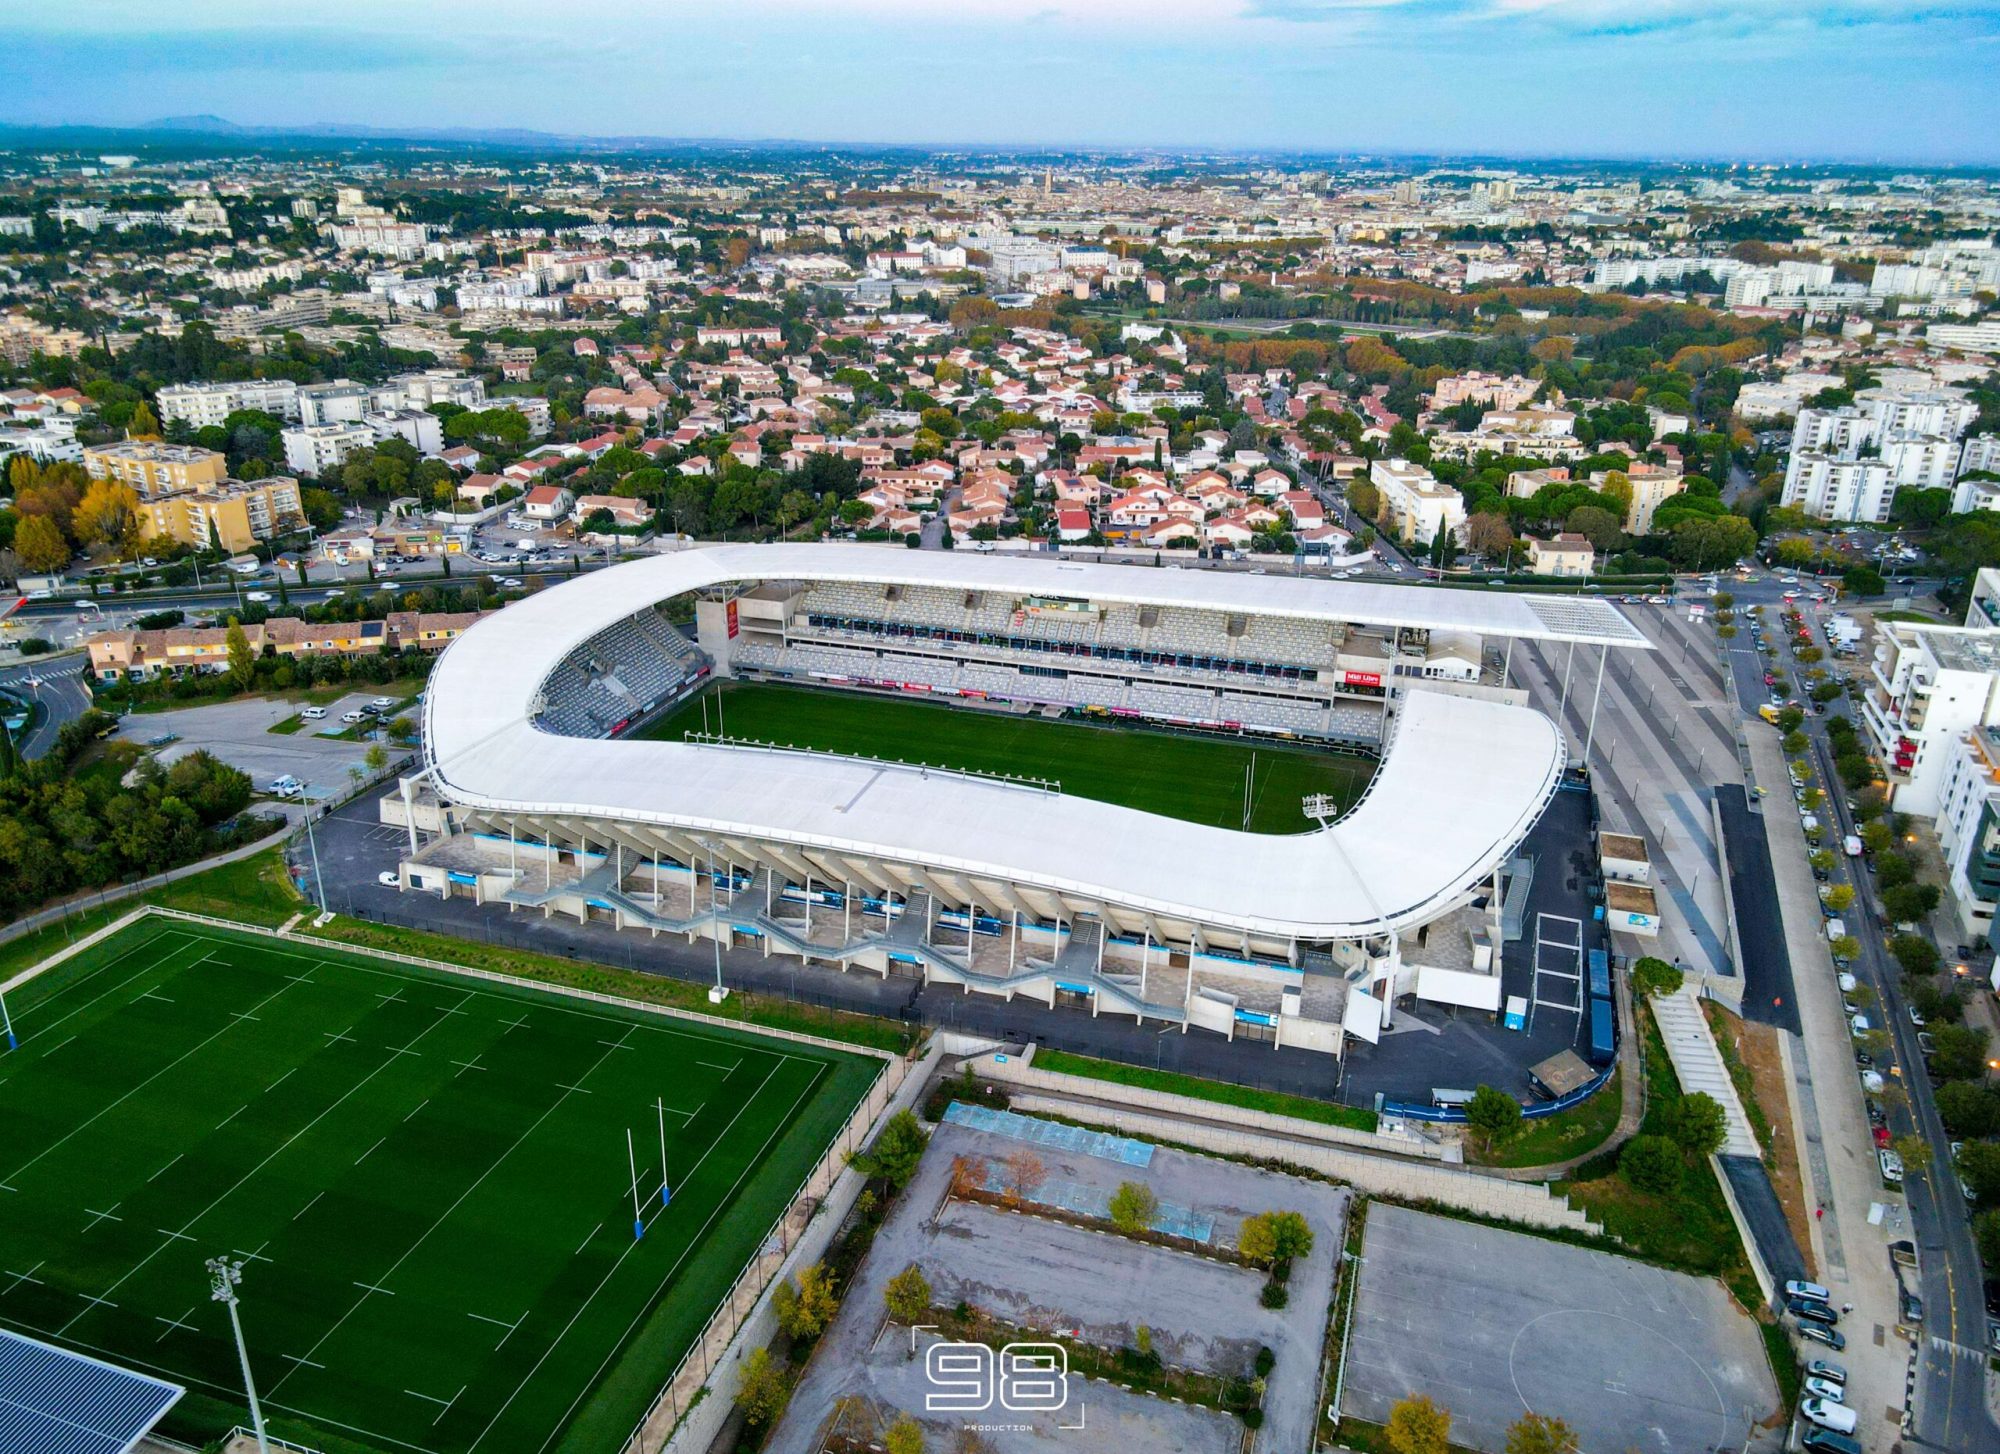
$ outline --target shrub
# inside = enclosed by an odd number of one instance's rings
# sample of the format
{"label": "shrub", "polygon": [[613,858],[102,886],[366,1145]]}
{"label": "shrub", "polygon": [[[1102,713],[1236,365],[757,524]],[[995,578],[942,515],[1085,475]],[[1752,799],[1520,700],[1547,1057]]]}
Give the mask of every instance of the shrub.
{"label": "shrub", "polygon": [[752,1426],[767,1427],[774,1424],[788,1402],[791,1390],[786,1372],[766,1348],[756,1348],[744,1364],[734,1403]]}
{"label": "shrub", "polygon": [[1621,1174],[1637,1190],[1653,1195],[1668,1196],[1680,1187],[1683,1167],[1680,1149],[1673,1140],[1661,1135],[1640,1135],[1629,1141],[1621,1154],[1619,1163]]}
{"label": "shrub", "polygon": [[1636,960],[1631,969],[1631,982],[1635,991],[1646,997],[1669,996],[1678,992],[1684,980],[1683,971],[1666,961],[1650,955]]}
{"label": "shrub", "polygon": [[1312,1228],[1303,1215],[1295,1211],[1270,1211],[1245,1218],[1239,1231],[1238,1250],[1250,1262],[1273,1268],[1310,1254],[1314,1241]]}
{"label": "shrub", "polygon": [[1267,1281],[1260,1294],[1260,1304],[1267,1309],[1284,1309],[1288,1304],[1288,1291],[1284,1284],[1275,1280]]}
{"label": "shrub", "polygon": [[849,1162],[866,1175],[886,1179],[899,1190],[914,1174],[927,1143],[927,1134],[911,1110],[902,1110],[892,1117],[874,1143],[866,1151],[850,1154]]}
{"label": "shrub", "polygon": [[1450,1444],[1451,1413],[1425,1396],[1417,1395],[1402,1400],[1392,1407],[1385,1431],[1386,1440],[1394,1454],[1449,1454]]}
{"label": "shrub", "polygon": [[1467,1106],[1467,1124],[1489,1147],[1498,1144],[1518,1129],[1521,1119],[1521,1106],[1513,1097],[1491,1086],[1479,1085]]}
{"label": "shrub", "polygon": [[1674,1109],[1673,1139],[1689,1154],[1697,1157],[1710,1155],[1721,1148],[1726,1135],[1726,1116],[1719,1102],[1704,1092],[1694,1092],[1683,1096]]}

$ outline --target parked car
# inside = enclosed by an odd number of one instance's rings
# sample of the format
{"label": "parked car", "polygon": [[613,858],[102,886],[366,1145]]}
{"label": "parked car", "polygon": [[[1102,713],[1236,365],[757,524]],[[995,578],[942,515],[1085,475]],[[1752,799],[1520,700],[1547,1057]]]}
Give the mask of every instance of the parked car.
{"label": "parked car", "polygon": [[383,871],[378,873],[377,880],[378,884],[385,887],[397,888],[401,886],[400,875],[394,871]]}
{"label": "parked car", "polygon": [[313,721],[323,720],[327,714],[327,709],[322,706],[309,706],[301,714],[302,720]]}
{"label": "parked car", "polygon": [[1793,1297],[1787,1299],[1786,1310],[1803,1324],[1810,1323],[1831,1327],[1838,1324],[1839,1315],[1829,1304],[1817,1300]]}
{"label": "parked car", "polygon": [[1885,1149],[1889,1147],[1891,1142],[1891,1136],[1885,1125],[1876,1125],[1871,1128],[1872,1137],[1876,1149]]}
{"label": "parked car", "polygon": [[1883,1149],[1878,1151],[1878,1163],[1882,1181],[1892,1184],[1899,1184],[1903,1181],[1905,1169],[1901,1158],[1893,1149]]}
{"label": "parked car", "polygon": [[1927,1020],[1915,1004],[1911,1004],[1908,1008],[1908,1016],[1912,1025],[1920,1029],[1924,1028],[1927,1024]]}
{"label": "parked car", "polygon": [[1788,1299],[1798,1298],[1823,1303],[1831,1303],[1832,1293],[1823,1286],[1809,1281],[1799,1280],[1786,1281],[1783,1290]]}
{"label": "parked car", "polygon": [[1902,1323],[1911,1326],[1920,1326],[1924,1320],[1924,1307],[1920,1297],[1904,1289],[1899,1295],[1899,1316]]}
{"label": "parked car", "polygon": [[1802,1435],[1801,1448],[1809,1454],[1864,1454],[1863,1446],[1853,1437],[1816,1425],[1809,1425]]}
{"label": "parked car", "polygon": [[1814,1342],[1838,1352],[1845,1349],[1845,1336],[1836,1329],[1825,1327],[1818,1323],[1801,1321],[1796,1325],[1796,1332],[1801,1338]]}
{"label": "parked car", "polygon": [[1927,1062],[1935,1052],[1936,1048],[1934,1038],[1926,1032],[1919,1032],[1917,1039],[1920,1053]]}
{"label": "parked car", "polygon": [[1918,1256],[1914,1242],[1909,1240],[1898,1240],[1889,1245],[1889,1254],[1893,1266],[1900,1267],[1914,1268],[1918,1266]]}
{"label": "parked car", "polygon": [[361,710],[352,710],[343,714],[340,720],[346,725],[356,725],[368,719],[369,714]]}
{"label": "parked car", "polygon": [[1844,1385],[1847,1379],[1847,1372],[1842,1365],[1828,1361],[1816,1359],[1810,1362],[1804,1370],[1806,1375]]}
{"label": "parked car", "polygon": [[389,710],[396,705],[395,700],[387,697],[379,697],[372,700],[368,705],[378,712]]}
{"label": "parked car", "polygon": [[1807,1375],[1802,1382],[1803,1390],[1807,1395],[1835,1403],[1844,1402],[1844,1385],[1829,1380]]}

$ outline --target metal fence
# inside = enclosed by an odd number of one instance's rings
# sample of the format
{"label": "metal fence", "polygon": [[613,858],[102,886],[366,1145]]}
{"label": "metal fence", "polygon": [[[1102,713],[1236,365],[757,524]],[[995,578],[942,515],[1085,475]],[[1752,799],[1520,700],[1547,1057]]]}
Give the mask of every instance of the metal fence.
{"label": "metal fence", "polygon": [[[1601,1071],[1590,1081],[1575,1091],[1556,1099],[1522,1106],[1523,1119],[1536,1119],[1552,1116],[1582,1103],[1607,1085],[1617,1068],[1615,1064]],[[1384,1101],[1381,1114],[1438,1123],[1463,1124],[1469,1119],[1463,1107],[1445,1108],[1431,1104]]]}

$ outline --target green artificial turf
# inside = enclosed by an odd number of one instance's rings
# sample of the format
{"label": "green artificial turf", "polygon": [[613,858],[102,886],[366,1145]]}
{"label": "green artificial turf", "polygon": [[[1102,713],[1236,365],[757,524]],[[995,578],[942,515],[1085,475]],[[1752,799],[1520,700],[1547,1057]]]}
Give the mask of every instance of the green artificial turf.
{"label": "green artificial turf", "polygon": [[893,697],[761,683],[731,683],[685,703],[639,735],[674,740],[722,724],[729,736],[829,752],[1056,780],[1065,792],[1189,821],[1231,828],[1243,827],[1246,766],[1256,759],[1249,829],[1265,833],[1300,833],[1316,826],[1302,815],[1301,800],[1307,794],[1330,794],[1343,812],[1354,804],[1373,774],[1375,763],[1365,758],[1309,748],[1035,717]]}
{"label": "green artificial turf", "polygon": [[[184,1383],[190,1391],[163,1427],[198,1444],[247,1419],[224,1307],[210,1300],[205,1258],[243,1258],[242,1318],[261,1397],[275,1433],[321,1449],[442,1453],[618,1449],[881,1067],[873,1059],[292,943],[151,918],[20,987],[9,999],[21,1045],[0,1066],[0,1324]],[[626,1133],[632,1134],[644,1238],[636,1238]],[[662,1120],[671,1205],[660,1205]]]}

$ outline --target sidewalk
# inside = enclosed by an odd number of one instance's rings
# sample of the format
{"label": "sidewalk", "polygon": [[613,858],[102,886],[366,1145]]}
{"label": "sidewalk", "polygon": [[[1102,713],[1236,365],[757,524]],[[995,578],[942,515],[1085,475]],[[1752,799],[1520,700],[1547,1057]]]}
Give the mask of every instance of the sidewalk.
{"label": "sidewalk", "polygon": [[[1803,1034],[1780,1038],[1793,1078],[1793,1128],[1802,1152],[1808,1202],[1814,1207],[1813,1238],[1821,1280],[1832,1293],[1835,1306],[1853,1304],[1840,1326],[1849,1343],[1843,1354],[1831,1356],[1849,1370],[1848,1401],[1862,1417],[1857,1433],[1869,1449],[1886,1450],[1898,1443],[1911,1347],[1896,1335],[1897,1284],[1887,1254],[1887,1243],[1909,1234],[1902,1198],[1882,1185],[1845,1015],[1824,938],[1816,890],[1806,859],[1807,846],[1796,813],[1774,810],[1764,815],[1781,912],[1794,969],[1794,987]],[[1750,750],[1757,778],[1768,783],[1785,781],[1782,753],[1771,735],[1751,734]],[[1800,1344],[1807,1356],[1821,1356],[1817,1345]],[[1871,1207],[1882,1207],[1878,1224],[1870,1224]]]}

